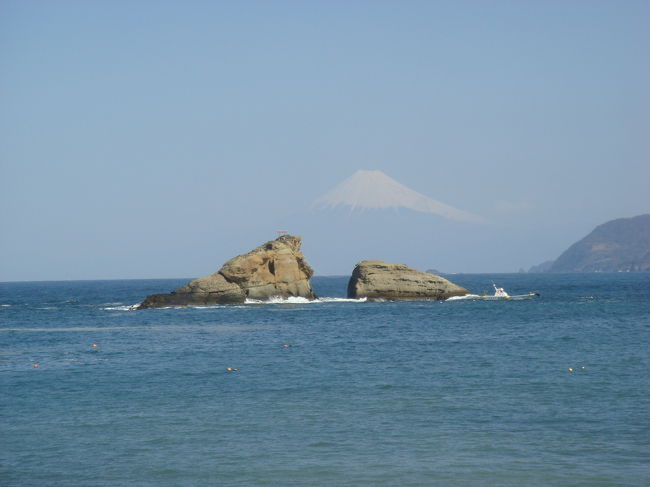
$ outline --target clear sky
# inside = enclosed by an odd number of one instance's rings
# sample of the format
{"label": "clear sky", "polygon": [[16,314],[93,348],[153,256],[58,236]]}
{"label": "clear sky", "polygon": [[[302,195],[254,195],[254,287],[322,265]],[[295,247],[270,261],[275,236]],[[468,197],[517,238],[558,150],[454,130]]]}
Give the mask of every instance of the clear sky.
{"label": "clear sky", "polygon": [[[650,212],[650,4],[647,0],[499,1],[138,1],[0,0],[0,281],[116,278],[195,277],[215,271],[227,259],[273,238],[279,226],[303,237],[306,256],[319,274],[350,274],[356,258],[390,258],[416,267],[468,272],[516,271],[555,257],[601,222]],[[434,215],[376,217],[335,229],[332,216],[310,210],[311,202],[359,169],[378,169],[419,193],[489,219],[490,224],[453,227]]]}

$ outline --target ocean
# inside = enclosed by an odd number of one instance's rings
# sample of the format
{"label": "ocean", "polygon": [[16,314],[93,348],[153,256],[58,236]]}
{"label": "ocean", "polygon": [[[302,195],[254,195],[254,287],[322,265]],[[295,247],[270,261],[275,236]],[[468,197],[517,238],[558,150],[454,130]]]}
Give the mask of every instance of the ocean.
{"label": "ocean", "polygon": [[129,308],[149,294],[172,291],[190,279],[0,283],[0,486],[498,486],[650,486],[650,273],[610,274],[460,274],[447,277],[479,294],[496,283],[513,295],[539,291],[540,297],[523,301],[377,302],[344,301],[347,277],[314,277],[314,289],[323,300],[134,311]]}

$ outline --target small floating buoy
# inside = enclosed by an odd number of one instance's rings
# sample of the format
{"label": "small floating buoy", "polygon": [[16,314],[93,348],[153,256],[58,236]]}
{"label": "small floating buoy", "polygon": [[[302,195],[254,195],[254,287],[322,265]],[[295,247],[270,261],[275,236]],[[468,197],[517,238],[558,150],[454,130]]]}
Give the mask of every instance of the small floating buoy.
{"label": "small floating buoy", "polygon": [[570,367],[568,369],[569,372],[573,372],[574,369]]}
{"label": "small floating buoy", "polygon": [[93,343],[92,346],[92,348],[96,348],[99,346],[95,343]]}

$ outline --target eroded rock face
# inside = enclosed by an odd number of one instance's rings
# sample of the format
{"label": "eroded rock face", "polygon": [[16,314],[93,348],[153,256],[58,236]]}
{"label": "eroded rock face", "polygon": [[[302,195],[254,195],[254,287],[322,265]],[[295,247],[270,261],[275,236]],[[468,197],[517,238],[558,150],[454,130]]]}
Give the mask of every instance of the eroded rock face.
{"label": "eroded rock face", "polygon": [[314,272],[307,263],[300,249],[301,245],[301,238],[287,235],[266,243],[246,254],[238,256],[226,262],[219,272],[229,282],[234,283],[241,287],[247,298],[258,299],[266,299],[272,296],[299,296],[311,299],[315,299],[310,280]]}
{"label": "eroded rock face", "polygon": [[137,309],[173,306],[243,303],[247,298],[264,300],[274,296],[288,297],[297,296],[313,299],[316,297],[312,289],[310,279],[314,272],[307,263],[301,251],[301,237],[286,235],[264,244],[247,253],[233,258],[226,262],[218,272],[195,280],[168,294],[149,295]]}
{"label": "eroded rock face", "polygon": [[418,271],[405,265],[388,263],[383,261],[373,260],[367,260],[356,264],[348,285],[348,297],[356,299],[365,297],[371,300],[391,300],[395,301],[408,300],[442,300],[452,296],[469,295],[469,291],[441,277],[436,275]]}

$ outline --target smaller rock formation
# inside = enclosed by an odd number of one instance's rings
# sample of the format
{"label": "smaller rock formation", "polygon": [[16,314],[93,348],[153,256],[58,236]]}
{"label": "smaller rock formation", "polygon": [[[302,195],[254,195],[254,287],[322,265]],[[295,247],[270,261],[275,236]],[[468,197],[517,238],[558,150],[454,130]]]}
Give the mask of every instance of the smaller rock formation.
{"label": "smaller rock formation", "polygon": [[552,267],[554,263],[554,261],[553,260],[549,260],[537,265],[535,265],[529,268],[528,273],[540,273],[549,272],[549,271]]}
{"label": "smaller rock formation", "polygon": [[452,296],[459,296],[469,294],[469,291],[439,276],[419,271],[401,264],[391,264],[383,261],[373,260],[367,260],[356,264],[348,285],[348,297],[356,299],[365,297],[371,300],[392,300],[396,301],[409,300],[442,300]]}
{"label": "smaller rock formation", "polygon": [[313,272],[300,250],[301,238],[296,236],[284,235],[273,241],[268,242],[247,253],[233,258],[226,262],[218,272],[192,281],[171,293],[150,295],[139,305],[138,309],[176,306],[243,303],[247,298],[264,300],[274,296],[288,297],[295,296],[315,299],[310,280]]}

